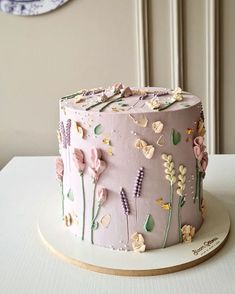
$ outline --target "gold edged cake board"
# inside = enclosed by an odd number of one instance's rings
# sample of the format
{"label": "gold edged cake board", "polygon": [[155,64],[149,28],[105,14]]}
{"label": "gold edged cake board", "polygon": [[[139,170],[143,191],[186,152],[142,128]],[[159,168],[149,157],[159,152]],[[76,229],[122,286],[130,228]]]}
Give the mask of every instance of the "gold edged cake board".
{"label": "gold edged cake board", "polygon": [[39,235],[42,241],[50,251],[60,258],[69,263],[84,269],[106,274],[126,276],[150,276],[170,273],[183,270],[199,264],[210,258],[220,250],[225,243],[228,237],[230,228],[230,219],[227,211],[219,200],[204,190],[204,195],[208,208],[207,215],[202,227],[195,236],[192,243],[183,243],[165,248],[147,251],[143,253],[128,252],[118,251],[92,245],[88,242],[78,240],[72,233],[65,229],[62,221],[57,221],[62,218],[59,214],[61,211],[59,198],[51,197],[41,214],[37,227]]}

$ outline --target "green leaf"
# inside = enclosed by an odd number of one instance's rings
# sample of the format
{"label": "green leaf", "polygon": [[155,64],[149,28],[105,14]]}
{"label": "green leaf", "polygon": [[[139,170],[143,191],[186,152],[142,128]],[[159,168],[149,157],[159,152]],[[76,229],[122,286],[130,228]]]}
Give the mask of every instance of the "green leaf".
{"label": "green leaf", "polygon": [[91,226],[91,229],[94,230],[98,229],[99,223],[96,221],[94,221]]}
{"label": "green leaf", "polygon": [[174,129],[172,129],[171,138],[172,138],[172,142],[175,146],[176,145],[181,141],[181,134],[177,131]]}
{"label": "green leaf", "polygon": [[103,133],[103,126],[100,124],[98,124],[94,129],[94,133],[97,135],[99,135]]}
{"label": "green leaf", "polygon": [[71,192],[71,188],[67,194],[67,197],[72,201],[74,201],[74,196],[72,190]]}
{"label": "green leaf", "polygon": [[184,197],[180,197],[180,207],[183,207],[184,203],[185,205],[186,200],[185,199],[185,195]]}
{"label": "green leaf", "polygon": [[153,230],[155,222],[154,224],[154,220],[151,214],[148,214],[145,221],[144,226],[145,231],[147,232],[151,232]]}

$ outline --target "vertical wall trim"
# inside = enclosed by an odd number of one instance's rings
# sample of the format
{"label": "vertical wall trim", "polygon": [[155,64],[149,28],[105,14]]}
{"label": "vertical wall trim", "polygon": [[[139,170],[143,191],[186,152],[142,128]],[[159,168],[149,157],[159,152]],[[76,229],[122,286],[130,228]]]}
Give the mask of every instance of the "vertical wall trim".
{"label": "vertical wall trim", "polygon": [[149,54],[148,33],[148,3],[147,5],[148,0],[135,0],[136,10],[136,29],[137,51],[137,58],[138,86],[141,87],[148,86],[149,84]]}
{"label": "vertical wall trim", "polygon": [[208,150],[210,154],[214,154],[219,152],[219,101],[219,63],[218,36],[219,38],[218,21],[218,0],[206,0],[206,64],[206,101],[207,105],[206,109],[207,135],[207,140]]}
{"label": "vertical wall trim", "polygon": [[171,47],[171,87],[174,88],[178,86],[182,87],[183,89],[183,40],[182,17],[182,0],[170,0],[170,33],[171,43],[170,41]]}

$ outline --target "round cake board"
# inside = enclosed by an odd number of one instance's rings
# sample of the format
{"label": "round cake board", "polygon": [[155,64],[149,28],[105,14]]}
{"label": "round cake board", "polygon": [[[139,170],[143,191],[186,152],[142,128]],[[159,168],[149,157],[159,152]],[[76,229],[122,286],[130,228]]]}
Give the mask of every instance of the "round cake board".
{"label": "round cake board", "polygon": [[66,229],[59,214],[61,210],[59,206],[60,202],[58,198],[52,197],[49,199],[38,221],[38,231],[41,239],[48,249],[58,257],[71,264],[96,272],[114,275],[131,276],[144,276],[157,275],[175,272],[189,268],[199,264],[212,256],[221,249],[228,237],[230,226],[230,221],[228,213],[219,200],[208,193],[204,191],[204,197],[208,207],[207,216],[201,228],[196,234],[192,242],[179,244],[162,249],[151,250],[143,253],[137,253],[132,251],[126,252],[114,250],[93,245],[85,241],[81,241]]}

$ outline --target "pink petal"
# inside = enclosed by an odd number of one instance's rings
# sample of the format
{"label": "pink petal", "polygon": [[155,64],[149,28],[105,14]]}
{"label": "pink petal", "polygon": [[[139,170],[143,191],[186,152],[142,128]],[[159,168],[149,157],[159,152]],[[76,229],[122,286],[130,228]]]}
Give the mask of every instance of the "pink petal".
{"label": "pink petal", "polygon": [[199,167],[201,172],[205,172],[208,164],[208,154],[206,151],[203,155],[202,159],[201,159]]}
{"label": "pink petal", "polygon": [[91,177],[96,181],[97,177],[97,173],[96,172],[93,168],[89,167],[88,168],[88,172]]}
{"label": "pink petal", "polygon": [[98,190],[97,197],[97,201],[101,204],[102,204],[106,201],[108,194],[108,193],[107,189],[103,187],[99,187]]}
{"label": "pink petal", "polygon": [[98,178],[106,168],[106,163],[103,161],[99,159],[98,160],[96,164],[96,171]]}
{"label": "pink petal", "polygon": [[81,172],[83,172],[85,168],[84,158],[84,154],[83,153],[80,149],[76,148],[74,150],[73,156],[73,160],[77,169]]}
{"label": "pink petal", "polygon": [[95,167],[96,161],[100,158],[101,154],[99,150],[95,148],[93,148],[92,147],[90,156],[92,163],[92,167]]}
{"label": "pink petal", "polygon": [[202,146],[204,142],[204,138],[201,136],[199,136],[195,138],[194,141],[194,145],[197,146]]}
{"label": "pink petal", "polygon": [[61,181],[63,180],[64,170],[64,166],[63,161],[61,157],[57,157],[59,158],[56,158],[56,170],[57,178]]}

